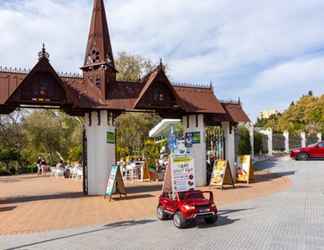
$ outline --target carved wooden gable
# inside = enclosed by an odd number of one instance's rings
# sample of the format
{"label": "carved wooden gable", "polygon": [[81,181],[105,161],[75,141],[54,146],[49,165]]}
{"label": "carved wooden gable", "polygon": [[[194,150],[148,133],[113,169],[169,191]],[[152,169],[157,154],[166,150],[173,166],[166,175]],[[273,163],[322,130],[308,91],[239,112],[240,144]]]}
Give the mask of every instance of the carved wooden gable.
{"label": "carved wooden gable", "polygon": [[172,86],[164,74],[165,73],[159,72],[150,82],[146,83],[137,103],[135,108],[142,109],[164,109],[169,108],[173,109],[179,107],[177,103],[177,98]]}
{"label": "carved wooden gable", "polygon": [[68,103],[67,99],[66,92],[64,88],[64,84],[58,76],[47,60],[45,58],[40,60],[30,73],[26,77],[7,101],[8,104],[21,104],[44,105],[63,105]]}

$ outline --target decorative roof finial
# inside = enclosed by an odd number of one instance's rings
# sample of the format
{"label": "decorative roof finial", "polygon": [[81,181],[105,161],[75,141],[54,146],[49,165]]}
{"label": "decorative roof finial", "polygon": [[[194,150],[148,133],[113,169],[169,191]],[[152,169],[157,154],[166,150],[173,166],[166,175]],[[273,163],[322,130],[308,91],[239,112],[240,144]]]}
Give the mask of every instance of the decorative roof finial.
{"label": "decorative roof finial", "polygon": [[49,53],[46,52],[45,43],[42,43],[42,50],[39,52],[38,56],[39,54],[39,60],[43,59],[44,58],[48,60],[49,58]]}

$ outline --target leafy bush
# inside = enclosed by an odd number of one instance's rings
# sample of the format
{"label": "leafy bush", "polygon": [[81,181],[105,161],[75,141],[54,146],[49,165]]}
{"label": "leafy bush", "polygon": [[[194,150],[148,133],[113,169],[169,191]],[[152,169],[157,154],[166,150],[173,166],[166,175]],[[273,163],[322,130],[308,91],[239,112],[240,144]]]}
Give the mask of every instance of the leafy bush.
{"label": "leafy bush", "polygon": [[9,171],[3,167],[0,167],[0,176],[7,176],[11,175]]}
{"label": "leafy bush", "polygon": [[264,135],[258,132],[254,132],[254,151],[256,155],[260,154],[264,154],[268,153],[268,151],[263,138],[264,138]]}
{"label": "leafy bush", "polygon": [[249,130],[246,128],[242,126],[240,127],[239,128],[239,142],[238,151],[239,155],[247,155],[251,154],[251,146]]}

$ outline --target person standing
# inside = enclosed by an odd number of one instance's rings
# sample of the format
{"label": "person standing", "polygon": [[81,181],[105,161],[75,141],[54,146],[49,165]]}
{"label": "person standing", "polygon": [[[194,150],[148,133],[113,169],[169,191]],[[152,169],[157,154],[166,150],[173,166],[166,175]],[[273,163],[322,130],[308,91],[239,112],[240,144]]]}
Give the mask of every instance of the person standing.
{"label": "person standing", "polygon": [[41,167],[42,158],[39,156],[36,163],[37,167],[37,175],[39,176],[40,175],[42,170]]}
{"label": "person standing", "polygon": [[46,176],[47,166],[46,162],[43,158],[41,161],[41,174]]}

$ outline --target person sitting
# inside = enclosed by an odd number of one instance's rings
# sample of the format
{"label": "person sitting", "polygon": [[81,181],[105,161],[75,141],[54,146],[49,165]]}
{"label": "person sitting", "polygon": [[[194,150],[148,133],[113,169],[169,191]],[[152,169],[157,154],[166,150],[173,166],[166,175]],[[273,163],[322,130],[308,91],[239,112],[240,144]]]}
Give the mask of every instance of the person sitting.
{"label": "person sitting", "polygon": [[59,176],[61,174],[59,173],[64,173],[64,163],[61,159],[56,165],[56,172],[55,176]]}

